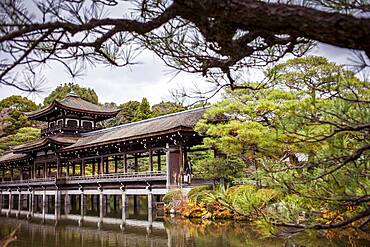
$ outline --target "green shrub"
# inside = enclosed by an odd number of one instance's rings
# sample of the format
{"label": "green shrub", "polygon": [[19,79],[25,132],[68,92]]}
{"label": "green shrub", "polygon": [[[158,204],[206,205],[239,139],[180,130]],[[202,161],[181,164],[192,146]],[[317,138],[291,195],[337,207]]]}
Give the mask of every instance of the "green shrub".
{"label": "green shrub", "polygon": [[227,194],[227,201],[238,211],[244,213],[242,214],[258,213],[257,211],[261,210],[266,207],[270,203],[271,203],[279,197],[281,193],[279,191],[272,189],[258,189],[252,185],[238,185],[240,186],[235,186],[228,189]]}
{"label": "green shrub", "polygon": [[188,196],[189,200],[196,203],[204,202],[207,196],[207,193],[210,193],[212,188],[212,186],[210,185],[206,185],[202,186],[198,186],[193,188],[189,191]]}
{"label": "green shrub", "polygon": [[168,204],[172,201],[177,200],[181,200],[182,198],[182,194],[181,190],[177,189],[175,190],[173,190],[166,193],[163,198],[163,202],[166,204]]}

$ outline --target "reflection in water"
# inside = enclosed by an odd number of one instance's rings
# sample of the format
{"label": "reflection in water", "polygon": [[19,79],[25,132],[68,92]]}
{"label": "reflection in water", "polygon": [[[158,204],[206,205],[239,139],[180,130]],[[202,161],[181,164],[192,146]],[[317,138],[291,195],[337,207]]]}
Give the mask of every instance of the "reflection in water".
{"label": "reflection in water", "polygon": [[[78,195],[71,195],[61,199],[61,207],[55,208],[55,202],[52,196],[46,198],[43,204],[43,197],[35,199],[34,210],[29,210],[27,201],[20,200],[21,208],[15,202],[11,211],[3,208],[0,220],[0,238],[9,234],[18,224],[22,224],[17,241],[10,246],[25,246],[29,247],[50,246],[66,246],[70,247],[85,246],[91,247],[100,246],[128,246],[147,247],[166,246],[170,247],[201,246],[265,246],[347,246],[351,244],[358,246],[370,246],[370,239],[366,239],[366,235],[362,236],[349,232],[328,231],[324,232],[307,232],[281,237],[262,238],[256,228],[246,223],[230,221],[216,221],[186,220],[177,218],[165,217],[157,210],[148,210],[146,197],[128,197],[127,207],[122,207],[122,201],[119,196],[111,196],[99,197],[99,195],[90,195],[82,197]],[[352,237],[339,236],[340,234],[347,234]],[[360,237],[363,239],[355,239],[355,235]]]}

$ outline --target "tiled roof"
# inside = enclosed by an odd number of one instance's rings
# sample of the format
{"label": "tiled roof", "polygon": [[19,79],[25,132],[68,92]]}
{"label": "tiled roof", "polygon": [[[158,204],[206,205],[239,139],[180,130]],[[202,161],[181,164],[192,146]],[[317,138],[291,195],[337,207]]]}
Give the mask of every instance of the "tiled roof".
{"label": "tiled roof", "polygon": [[79,138],[79,136],[68,136],[61,135],[57,136],[53,136],[47,137],[28,143],[16,146],[12,148],[13,151],[18,153],[37,148],[42,147],[50,143],[53,143],[63,145],[69,145],[75,143]]}
{"label": "tiled roof", "polygon": [[73,145],[63,148],[62,151],[74,150],[91,146],[100,145],[107,143],[115,142],[156,135],[164,132],[181,128],[193,128],[195,125],[202,117],[206,108],[198,108],[196,109],[190,110],[166,115],[141,121],[122,125],[114,127],[82,134],[82,137]]}
{"label": "tiled roof", "polygon": [[14,161],[21,160],[22,160],[28,157],[28,155],[27,154],[17,153],[10,152],[6,153],[1,156],[0,157],[0,164]]}
{"label": "tiled roof", "polygon": [[75,95],[68,95],[67,97],[61,100],[56,100],[51,104],[43,109],[31,112],[26,113],[24,114],[30,118],[36,118],[45,114],[46,114],[51,111],[54,111],[55,107],[57,107],[65,109],[74,111],[90,113],[90,114],[105,115],[113,116],[117,114],[119,111],[119,109],[114,109],[103,106],[97,105],[89,102]]}

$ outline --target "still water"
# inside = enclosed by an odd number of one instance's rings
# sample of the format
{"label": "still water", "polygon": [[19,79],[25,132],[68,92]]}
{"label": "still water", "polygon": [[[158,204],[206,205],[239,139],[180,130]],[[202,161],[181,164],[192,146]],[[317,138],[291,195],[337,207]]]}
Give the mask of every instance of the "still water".
{"label": "still water", "polygon": [[187,220],[176,217],[164,216],[160,210],[148,210],[144,201],[137,203],[135,210],[133,201],[129,203],[128,210],[123,210],[118,203],[107,203],[102,216],[99,207],[88,207],[83,215],[77,206],[70,205],[68,209],[62,209],[56,221],[55,209],[49,207],[43,210],[36,208],[34,212],[25,210],[2,210],[2,216],[0,216],[0,239],[6,237],[16,228],[20,226],[16,240],[8,246],[42,247],[44,246],[75,247],[83,246],[88,247],[122,246],[135,247],[157,247],[161,246],[174,247],[182,247],[189,246],[193,247],[230,246],[251,246],[256,247],[261,246],[265,247],[274,246],[294,247],[303,246],[370,246],[370,239],[368,235],[350,230],[341,231],[303,232],[292,234],[281,232],[275,237],[266,237],[254,226],[247,223],[230,221],[217,221]]}

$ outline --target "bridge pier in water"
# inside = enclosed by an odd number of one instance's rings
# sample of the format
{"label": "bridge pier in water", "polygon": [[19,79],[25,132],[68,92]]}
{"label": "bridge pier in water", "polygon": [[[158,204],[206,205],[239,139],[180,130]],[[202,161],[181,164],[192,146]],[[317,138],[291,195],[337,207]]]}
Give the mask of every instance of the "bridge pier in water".
{"label": "bridge pier in water", "polygon": [[125,226],[127,221],[134,215],[145,215],[147,219],[139,218],[148,222],[148,230],[152,229],[150,226],[153,222],[153,211],[158,200],[165,190],[156,189],[152,190],[147,188],[139,189],[121,189],[92,189],[80,190],[76,189],[70,190],[46,189],[24,190],[14,190],[1,191],[0,198],[0,213],[3,215],[29,218],[40,218],[42,223],[48,220],[54,220],[57,224],[59,220],[67,219],[77,220],[81,227],[85,221],[89,222],[96,221],[98,229],[106,222],[106,218],[108,224],[113,221],[119,219],[121,228]]}

